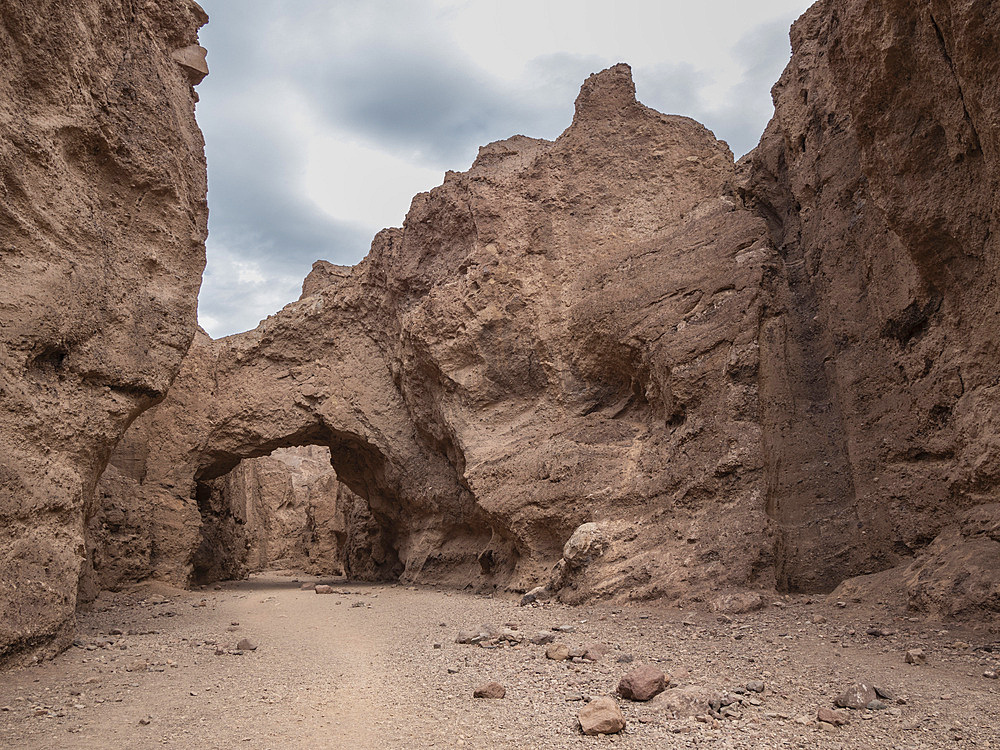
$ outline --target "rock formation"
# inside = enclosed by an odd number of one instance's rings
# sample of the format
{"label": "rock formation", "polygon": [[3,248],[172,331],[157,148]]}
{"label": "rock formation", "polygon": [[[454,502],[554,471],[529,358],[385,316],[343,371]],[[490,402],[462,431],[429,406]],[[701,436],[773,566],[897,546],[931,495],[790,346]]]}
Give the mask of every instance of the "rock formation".
{"label": "rock formation", "polygon": [[402,230],[386,230],[375,239],[370,256],[350,273],[320,264],[304,285],[304,297],[252,331],[215,342],[199,337],[167,399],[132,428],[153,441],[127,439],[119,455],[143,454],[141,492],[160,532],[152,562],[157,575],[188,581],[199,531],[198,488],[228,472],[241,461],[295,443],[329,445],[338,478],[367,501],[406,578],[525,589],[547,579],[572,531],[584,521],[600,521],[610,546],[601,559],[564,577],[567,598],[630,591],[632,596],[685,595],[711,586],[769,583],[771,547],[765,510],[756,378],[762,280],[771,253],[765,221],[737,204],[732,154],[703,127],[686,118],[661,115],[636,103],[629,69],[622,64],[585,82],[572,126],[554,143],[519,137],[485,147],[468,174],[449,173],[443,186],[416,198]]}
{"label": "rock formation", "polygon": [[758,148],[735,166],[727,147],[694,121],[654,112],[636,103],[629,70],[622,64],[587,79],[571,127],[553,143],[519,136],[484,147],[471,169],[416,197],[403,227],[378,234],[368,257],[353,270],[317,262],[300,299],[247,334],[197,342],[170,397],[134,429],[154,439],[141,491],[164,536],[153,573],[180,581],[188,579],[199,530],[198,491],[241,461],[287,444],[328,444],[339,479],[368,502],[389,562],[383,572],[414,579],[523,590],[545,583],[568,602],[596,596],[737,602],[744,588],[827,591],[846,579],[900,565],[912,606],[966,614],[997,608],[999,565],[986,561],[964,585],[961,607],[946,604],[971,554],[992,551],[1000,450],[997,427],[998,252],[990,227],[997,208],[997,95],[996,12],[989,3],[878,4],[825,0],[792,28],[793,58],[774,90],[776,113]]}
{"label": "rock formation", "polygon": [[[1000,607],[996,495],[1000,484],[1000,256],[997,233],[1000,127],[1000,5],[982,0],[933,0],[927,4],[821,0],[792,27],[793,58],[774,90],[776,113],[757,149],[735,165],[727,146],[693,120],[657,113],[636,102],[629,67],[618,65],[585,81],[571,126],[553,142],[518,136],[483,147],[470,170],[415,198],[403,227],[377,234],[367,259],[352,269],[318,261],[296,301],[249,332],[214,341],[199,333],[163,403],[138,418],[115,449],[91,526],[89,587],[150,575],[180,584],[232,573],[271,557],[244,522],[265,507],[253,488],[274,464],[247,462],[286,447],[326,446],[339,487],[313,509],[334,537],[323,559],[345,560],[352,573],[524,591],[545,584],[566,602],[601,596],[760,606],[765,590],[828,591],[841,584],[862,592],[890,567],[912,606],[965,616]],[[186,339],[177,325],[194,304],[180,260],[200,253],[203,175],[187,86],[205,72],[192,35],[197,15],[181,10],[144,20],[146,55],[126,74],[162,77],[168,85],[135,96],[185,96],[175,101],[177,161],[149,163],[174,170],[167,194],[131,177],[129,141],[68,152],[97,186],[62,205],[56,187],[84,179],[52,155],[56,134],[28,155],[41,153],[37,196],[5,184],[25,212],[48,201],[86,213],[80,202],[107,200],[106,216],[130,216],[98,235],[111,259],[125,234],[156,227],[155,262],[114,264],[115,275],[140,267],[156,279],[87,285],[80,305],[49,320],[18,324],[41,273],[18,275],[9,331],[3,416],[21,429],[0,470],[16,527],[5,568],[36,538],[53,563],[27,578],[48,584],[16,611],[56,617],[38,633],[58,631],[73,606],[67,587],[80,563],[79,510],[108,449],[129,419],[162,395]],[[136,290],[159,290],[164,273],[175,282],[154,323],[128,306]],[[62,224],[30,225],[49,244]],[[28,44],[13,36],[7,46],[27,56]],[[149,353],[127,344],[152,340]],[[86,117],[114,117],[98,107]]]}
{"label": "rock formation", "polygon": [[[773,309],[761,333],[761,384],[770,515],[775,520],[777,583],[788,588],[829,588],[845,577],[909,563],[947,525],[957,523],[967,509],[997,500],[1000,483],[1000,317],[998,236],[992,229],[998,214],[1000,79],[1000,6],[990,2],[870,3],[857,0],[826,0],[813,6],[792,28],[793,58],[774,90],[776,113],[760,144],[741,164],[746,204],[766,217],[781,262],[768,290]],[[992,564],[994,593],[1000,592],[1000,568]]]}
{"label": "rock formation", "polygon": [[0,665],[19,653],[50,653],[69,642],[84,551],[83,525],[94,487],[116,442],[136,415],[163,397],[193,336],[206,230],[206,178],[202,137],[194,118],[195,97],[186,69],[171,56],[197,45],[197,29],[208,19],[195,3],[179,0],[140,4],[111,0],[59,3],[7,0],[1,9],[0,48],[5,73],[0,82],[0,335]]}

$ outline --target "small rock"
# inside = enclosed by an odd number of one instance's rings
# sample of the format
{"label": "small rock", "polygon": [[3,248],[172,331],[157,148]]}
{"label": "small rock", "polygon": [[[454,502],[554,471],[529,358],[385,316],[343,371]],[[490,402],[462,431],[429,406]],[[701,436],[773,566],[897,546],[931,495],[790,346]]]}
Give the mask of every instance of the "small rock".
{"label": "small rock", "polygon": [[333,590],[332,586],[320,584],[315,586],[313,590],[314,590],[316,594],[332,594]]}
{"label": "small rock", "polygon": [[904,657],[905,662],[909,664],[920,665],[926,664],[927,658],[925,651],[920,648],[906,650]]}
{"label": "small rock", "polygon": [[733,614],[744,614],[762,609],[765,603],[761,595],[755,592],[738,592],[718,596],[709,603],[710,611]]}
{"label": "small rock", "polygon": [[746,690],[752,692],[759,693],[763,693],[765,689],[765,683],[760,680],[752,680],[746,683]]}
{"label": "small rock", "polygon": [[578,719],[582,730],[585,735],[616,734],[625,728],[626,723],[621,711],[613,698],[609,697],[600,697],[593,700],[581,709],[578,715]]}
{"label": "small rock", "polygon": [[436,650],[438,650],[442,648],[442,644],[440,642],[436,642],[432,644],[432,648]]}
{"label": "small rock", "polygon": [[824,707],[819,707],[817,714],[818,721],[827,723],[836,727],[842,726],[850,723],[849,715],[847,711],[840,709],[832,709]]}
{"label": "small rock", "polygon": [[983,672],[983,677],[990,679],[994,679],[992,680],[998,679],[998,672],[995,670],[987,670]]}
{"label": "small rock", "polygon": [[570,655],[570,650],[567,645],[560,643],[553,643],[548,646],[546,650],[546,658],[557,661],[564,661],[568,659]]}
{"label": "small rock", "polygon": [[491,681],[475,689],[474,694],[474,698],[491,699],[501,699],[505,697],[506,692],[504,686],[497,682]]}
{"label": "small rock", "polygon": [[317,584],[310,582],[303,582],[300,587],[301,590],[311,590],[315,588]]}
{"label": "small rock", "polygon": [[573,533],[564,546],[563,557],[569,566],[575,568],[583,567],[602,555],[607,551],[609,544],[603,531],[596,523],[586,523],[579,526]]}
{"label": "small rock", "polygon": [[530,642],[536,645],[546,645],[555,641],[555,632],[550,631],[539,631],[530,638]]}
{"label": "small rock", "polygon": [[248,638],[245,638],[240,640],[237,644],[237,649],[243,651],[255,651],[259,646],[252,640]]}
{"label": "small rock", "polygon": [[874,688],[864,683],[857,683],[846,690],[846,691],[836,698],[835,705],[842,708],[863,709],[871,702],[878,699]]}
{"label": "small rock", "polygon": [[888,708],[887,704],[881,701],[876,699],[868,703],[866,707],[869,710],[875,711],[884,710]]}
{"label": "small rock", "polygon": [[682,719],[706,715],[710,712],[709,702],[719,697],[713,692],[703,687],[691,686],[682,687],[666,690],[655,696],[648,705],[674,719]]}
{"label": "small rock", "polygon": [[146,726],[150,724],[152,719],[150,717],[139,718],[138,723],[139,725]]}
{"label": "small rock", "polygon": [[583,649],[582,658],[584,658],[595,662],[601,659],[610,651],[609,647],[603,644],[595,643],[584,645]]}
{"label": "small rock", "polygon": [[633,670],[621,678],[617,690],[619,695],[630,700],[643,702],[648,701],[664,690],[669,679],[662,671],[650,665],[644,665]]}
{"label": "small rock", "polygon": [[525,593],[520,600],[520,606],[525,606],[534,602],[544,600],[549,598],[549,589],[545,586],[538,586]]}
{"label": "small rock", "polygon": [[822,615],[814,615],[812,618],[812,622],[815,624],[826,624],[828,621],[826,617]]}
{"label": "small rock", "polygon": [[628,664],[634,662],[634,656],[630,653],[626,653],[618,656],[616,659],[617,662],[623,664]]}

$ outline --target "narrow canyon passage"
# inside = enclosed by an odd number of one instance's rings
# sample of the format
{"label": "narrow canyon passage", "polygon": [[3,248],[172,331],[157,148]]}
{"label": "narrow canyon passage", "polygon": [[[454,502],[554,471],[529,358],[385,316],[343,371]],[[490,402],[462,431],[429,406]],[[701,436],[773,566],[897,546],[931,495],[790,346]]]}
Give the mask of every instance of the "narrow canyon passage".
{"label": "narrow canyon passage", "polygon": [[[81,615],[76,646],[50,662],[8,672],[0,683],[0,747],[77,749],[189,747],[206,748],[588,748],[613,742],[618,747],[1000,748],[1000,682],[983,677],[984,669],[997,669],[1000,641],[987,625],[962,628],[893,616],[887,610],[794,597],[754,614],[727,616],[685,612],[653,606],[517,606],[517,601],[422,587],[358,584],[332,579],[332,594],[318,595],[299,584],[322,579],[289,573],[269,572],[195,592],[157,585],[99,598],[93,611]],[[743,701],[736,716],[720,721],[673,718],[667,703],[620,701],[628,724],[622,736],[604,738],[582,737],[575,719],[586,697],[613,694],[622,674],[641,664],[653,664],[672,676],[665,697],[694,689],[739,691]],[[851,723],[834,731],[799,724],[858,680],[887,689],[897,698],[881,711],[850,711]],[[603,643],[609,652],[594,663],[553,661],[530,638],[550,627],[571,648]],[[514,626],[523,643],[486,647],[455,643],[459,630]],[[490,679],[506,687],[503,700],[476,700],[473,690]],[[923,647],[928,663],[917,666],[904,663],[905,649]],[[757,679],[765,684],[761,694],[740,687]],[[250,639],[257,648],[235,653],[241,639]]]}

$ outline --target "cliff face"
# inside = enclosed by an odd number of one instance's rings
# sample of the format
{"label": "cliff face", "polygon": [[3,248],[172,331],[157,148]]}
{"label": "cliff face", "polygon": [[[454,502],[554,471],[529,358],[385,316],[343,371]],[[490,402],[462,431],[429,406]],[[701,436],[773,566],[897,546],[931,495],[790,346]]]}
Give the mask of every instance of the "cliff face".
{"label": "cliff face", "polygon": [[[194,333],[197,294],[204,261],[206,175],[202,139],[194,118],[193,66],[197,67],[197,30],[207,19],[195,3],[176,1],[142,5],[107,0],[67,3],[10,0],[3,4],[0,43],[5,73],[0,79],[0,337],[0,664],[24,649],[51,651],[68,642],[84,550],[84,525],[94,487],[116,442],[134,417],[164,396]],[[173,55],[189,55],[183,66]]]}
{"label": "cliff face", "polygon": [[[793,588],[830,587],[847,576],[908,564],[943,529],[957,540],[968,513],[980,517],[998,497],[1000,458],[998,394],[1000,366],[1000,249],[994,228],[998,212],[998,106],[1000,8],[989,2],[880,3],[834,0],[817,4],[792,28],[793,58],[774,90],[776,113],[757,150],[741,164],[746,204],[766,216],[782,263],[771,294],[776,303],[763,328],[761,385],[771,517],[775,520],[778,583]],[[1000,565],[967,565],[964,577],[940,562],[940,543],[929,559],[917,559],[907,575],[912,603],[952,611],[948,596],[968,601],[964,588],[980,589],[971,600],[1000,601]],[[929,588],[938,591],[935,602],[919,592]],[[973,544],[991,544],[985,533]]]}
{"label": "cliff face", "polygon": [[379,534],[392,553],[376,556],[385,572],[464,585],[528,587],[547,581],[569,535],[580,523],[599,520],[612,545],[586,575],[575,569],[558,573],[567,598],[627,592],[632,596],[698,596],[711,587],[771,583],[756,381],[762,281],[771,253],[765,221],[737,204],[732,154],[703,127],[685,118],[661,115],[636,103],[629,69],[622,64],[585,82],[572,126],[554,143],[517,137],[484,148],[469,173],[449,173],[442,186],[415,199],[403,228],[380,233],[367,260],[350,272],[320,264],[304,285],[304,297],[250,332],[214,342],[199,338],[166,401],[135,424],[119,455],[135,442],[144,458],[136,477],[161,535],[152,555],[155,574],[187,581],[199,538],[198,488],[230,471],[241,461],[289,444],[327,444],[339,479],[368,502]]}
{"label": "cliff face", "polygon": [[[327,446],[336,477],[367,508],[339,539],[341,488],[315,508],[353,574],[522,590],[546,582],[567,602],[595,596],[725,602],[728,588],[828,591],[846,579],[890,568],[913,606],[959,615],[1000,608],[998,483],[1000,479],[1000,266],[997,242],[1000,9],[992,2],[821,0],[792,28],[793,58],[774,90],[776,113],[757,149],[735,166],[726,146],[693,120],[660,114],[636,103],[628,66],[618,65],[585,81],[572,125],[553,143],[519,136],[484,147],[469,172],[447,174],[443,185],[415,198],[403,227],[379,233],[367,258],[353,270],[319,262],[303,286],[303,297],[249,332],[217,341],[198,335],[163,403],[138,418],[114,451],[89,545],[97,582],[151,575],[181,583],[230,571],[211,540],[251,561],[237,522],[262,505],[248,487],[274,464],[239,464],[291,446]],[[49,588],[20,586],[10,623],[37,612],[40,634],[58,631],[72,608],[71,582],[79,565],[81,505],[118,430],[162,393],[187,339],[166,323],[194,308],[178,258],[200,253],[203,179],[184,76],[198,77],[194,14],[179,10],[140,22],[144,35],[77,45],[67,59],[145,43],[149,53],[109,78],[102,92],[131,75],[160,75],[177,120],[174,161],[158,162],[173,192],[128,200],[114,191],[158,182],[101,178],[103,168],[132,169],[129,133],[91,153],[96,190],[73,194],[80,205],[107,199],[102,217],[138,213],[98,233],[115,259],[116,238],[155,226],[156,245],[127,236],[159,260],[139,265],[178,282],[159,328],[127,301],[166,281],[128,276],[137,266],[121,262],[67,301],[68,314],[16,323],[32,306],[31,274],[13,274],[7,339],[3,418],[19,424],[0,468],[13,529],[5,560],[26,558]],[[49,252],[63,226],[29,211],[52,197],[14,192],[11,226],[40,237],[11,246]],[[43,141],[32,191],[82,178],[52,155]],[[105,335],[114,343],[151,340],[148,366],[95,348]],[[72,292],[73,276],[95,266],[66,262],[73,273],[52,276]],[[184,35],[156,35],[182,16],[191,21]],[[847,583],[856,590],[886,582],[876,576]],[[120,318],[110,334],[101,323],[108,309]],[[30,46],[13,35],[7,45],[22,55]],[[86,117],[110,117],[97,105]]]}
{"label": "cliff face", "polygon": [[469,172],[447,174],[443,186],[416,197],[402,229],[381,232],[364,262],[352,270],[319,263],[303,286],[303,297],[250,332],[219,341],[199,340],[168,399],[133,429],[149,458],[137,490],[159,520],[153,574],[186,581],[199,540],[198,493],[241,461],[285,445],[328,445],[338,477],[372,508],[365,555],[377,545],[383,575],[520,590],[545,582],[568,602],[595,596],[726,601],[727,588],[829,591],[845,579],[901,566],[893,577],[915,606],[960,615],[997,607],[1000,600],[996,499],[1000,472],[998,247],[991,228],[997,214],[998,11],[987,2],[912,4],[824,0],[792,27],[793,58],[774,90],[776,113],[757,149],[735,166],[726,147],[695,122],[654,112],[636,103],[628,66],[610,68],[583,84],[572,125],[553,143],[519,136],[484,147]]}

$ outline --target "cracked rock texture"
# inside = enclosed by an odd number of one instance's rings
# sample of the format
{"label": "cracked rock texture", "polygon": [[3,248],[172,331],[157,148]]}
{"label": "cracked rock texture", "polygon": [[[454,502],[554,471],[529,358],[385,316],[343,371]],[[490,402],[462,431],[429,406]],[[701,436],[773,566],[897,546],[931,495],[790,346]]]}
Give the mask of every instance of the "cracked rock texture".
{"label": "cracked rock texture", "polygon": [[51,653],[69,642],[84,551],[84,525],[96,483],[116,442],[135,416],[163,397],[193,336],[206,232],[206,176],[202,137],[194,118],[195,95],[185,72],[172,57],[173,51],[197,44],[197,29],[208,19],[196,4],[174,0],[141,4],[109,0],[67,3],[9,0],[0,9],[0,55],[5,69],[0,81],[0,369],[0,665],[20,656]]}

